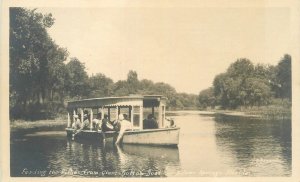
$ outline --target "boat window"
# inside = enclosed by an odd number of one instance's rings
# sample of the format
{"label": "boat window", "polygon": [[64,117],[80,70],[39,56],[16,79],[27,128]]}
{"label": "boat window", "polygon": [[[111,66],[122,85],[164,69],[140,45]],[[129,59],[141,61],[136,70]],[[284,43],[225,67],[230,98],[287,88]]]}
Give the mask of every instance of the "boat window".
{"label": "boat window", "polygon": [[129,111],[129,107],[121,107],[120,109],[120,113],[125,114],[126,118],[125,119],[129,121],[131,121],[131,118],[129,114],[130,112]]}
{"label": "boat window", "polygon": [[[152,109],[151,107],[146,107],[148,108],[144,107],[143,110],[143,119],[148,119],[146,118],[150,115],[148,114],[153,114],[155,118],[157,120],[158,117],[159,119],[158,115],[159,115],[158,111],[158,107],[153,107],[153,110]],[[153,113],[151,112],[153,111]]]}
{"label": "boat window", "polygon": [[115,107],[111,108],[110,109],[110,121],[115,121],[117,118],[117,111],[118,113],[117,108],[113,108]]}
{"label": "boat window", "polygon": [[140,107],[138,106],[134,106],[133,109],[133,127],[139,127],[140,125]]}
{"label": "boat window", "polygon": [[93,108],[92,110],[93,114],[93,119],[97,118],[98,113],[98,109],[97,108]]}

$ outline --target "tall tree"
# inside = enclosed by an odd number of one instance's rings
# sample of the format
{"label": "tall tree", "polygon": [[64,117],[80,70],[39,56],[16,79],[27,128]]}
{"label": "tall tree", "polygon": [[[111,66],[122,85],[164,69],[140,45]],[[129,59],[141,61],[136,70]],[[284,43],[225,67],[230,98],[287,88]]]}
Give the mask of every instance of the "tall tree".
{"label": "tall tree", "polygon": [[139,87],[139,83],[138,76],[136,71],[130,70],[127,75],[127,81],[129,94],[133,94],[137,93],[138,87]]}
{"label": "tall tree", "polygon": [[112,79],[109,78],[104,75],[104,74],[99,73],[94,76],[91,76],[89,79],[89,87],[91,91],[90,92],[89,96],[92,97],[101,97],[110,96],[112,93],[113,82]]}
{"label": "tall tree", "polygon": [[278,91],[281,98],[287,98],[291,100],[292,93],[291,82],[291,56],[287,54],[283,56],[283,57],[280,61],[277,66],[277,72],[276,77],[278,81],[279,85],[279,87]]}
{"label": "tall tree", "polygon": [[76,58],[71,58],[70,62],[66,65],[67,70],[68,72],[66,80],[67,81],[66,86],[66,90],[71,98],[77,98],[75,99],[85,98],[88,96],[90,88],[89,89],[88,80],[88,76],[86,70],[85,72],[85,67],[83,63],[82,63]]}
{"label": "tall tree", "polygon": [[63,69],[64,65],[63,63],[68,55],[66,49],[61,48],[55,44],[55,43],[47,33],[47,29],[53,25],[54,19],[51,14],[45,14],[37,13],[36,10],[30,10],[23,8],[14,8],[10,8],[10,37],[9,41],[10,61],[10,99],[14,104],[10,105],[12,109],[21,106],[22,113],[30,111],[29,105],[34,105],[36,104],[41,105],[48,104],[44,102],[53,99],[53,89],[62,88],[60,80],[61,82],[60,74],[56,74],[54,70],[59,70]]}

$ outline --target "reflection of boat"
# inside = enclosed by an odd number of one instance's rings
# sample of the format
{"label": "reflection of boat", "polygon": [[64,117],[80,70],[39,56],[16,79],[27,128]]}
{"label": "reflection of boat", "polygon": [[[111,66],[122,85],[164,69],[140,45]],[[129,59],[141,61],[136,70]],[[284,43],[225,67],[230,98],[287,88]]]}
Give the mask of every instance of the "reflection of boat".
{"label": "reflection of boat", "polygon": [[143,157],[151,158],[155,159],[159,159],[170,162],[175,162],[175,163],[179,161],[179,155],[178,148],[169,148],[156,146],[136,145],[123,145],[122,148],[125,154],[136,155]]}
{"label": "reflection of boat", "polygon": [[[165,117],[166,98],[158,95],[152,95],[150,96],[135,96],[115,97],[97,98],[68,102],[68,126],[66,129],[68,136],[72,136],[75,131],[71,126],[71,123],[75,121],[75,117],[70,117],[71,112],[75,114],[80,113],[81,117],[81,121],[83,121],[83,110],[89,108],[89,120],[92,121],[95,112],[95,114],[101,113],[101,119],[103,119],[104,114],[107,114],[109,120],[118,120],[118,118],[120,113],[125,114],[129,117],[125,118],[132,123],[133,129],[125,132],[123,138],[123,143],[168,146],[177,146],[179,141],[179,134],[180,128],[176,127],[168,127]],[[87,139],[94,139],[102,141],[102,130],[97,131],[93,130],[93,125],[90,121],[90,130],[83,130],[75,136],[76,138]],[[157,125],[158,123],[158,128],[154,129],[145,129],[144,126],[143,113],[148,109],[150,109],[150,113],[154,116],[158,116]],[[118,133],[113,131],[109,131],[105,133],[106,138],[117,138]],[[154,113],[156,109],[158,112]]]}

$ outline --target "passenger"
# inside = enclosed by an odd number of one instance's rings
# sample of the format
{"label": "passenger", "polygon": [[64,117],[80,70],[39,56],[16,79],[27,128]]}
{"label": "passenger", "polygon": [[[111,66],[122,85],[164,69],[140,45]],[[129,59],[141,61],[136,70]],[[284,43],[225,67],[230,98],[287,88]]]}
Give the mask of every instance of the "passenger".
{"label": "passenger", "polygon": [[96,118],[95,119],[94,118],[92,122],[93,124],[93,129],[96,130],[96,131],[101,129],[102,123],[101,119],[102,115],[101,113],[98,113]]}
{"label": "passenger", "polygon": [[158,124],[153,114],[149,114],[147,118],[147,119],[144,120],[144,126],[143,124],[144,129],[156,129],[158,128]]}
{"label": "passenger", "polygon": [[104,114],[104,117],[102,121],[101,130],[105,132],[108,131],[114,131],[114,128],[110,121],[109,122],[108,115],[106,114]]}
{"label": "passenger", "polygon": [[118,121],[120,124],[120,129],[119,134],[116,141],[116,144],[119,144],[120,143],[122,138],[123,138],[124,133],[126,130],[130,130],[132,129],[132,125],[130,121],[124,119],[124,115],[122,114],[120,114],[119,117]]}
{"label": "passenger", "polygon": [[170,128],[175,127],[176,127],[175,122],[173,118],[164,118],[170,123],[166,126],[167,128],[172,127]]}
{"label": "passenger", "polygon": [[103,139],[104,142],[106,138],[105,137],[105,132],[110,131],[114,131],[114,127],[111,123],[108,118],[108,115],[106,114],[104,114],[104,117],[102,121],[101,127]]}
{"label": "passenger", "polygon": [[81,127],[81,123],[78,115],[74,115],[73,118],[74,116],[74,121],[72,125],[72,128],[76,130],[80,129]]}
{"label": "passenger", "polygon": [[90,128],[90,123],[89,118],[87,114],[84,114],[84,117],[82,125],[82,129],[84,129],[85,130]]}

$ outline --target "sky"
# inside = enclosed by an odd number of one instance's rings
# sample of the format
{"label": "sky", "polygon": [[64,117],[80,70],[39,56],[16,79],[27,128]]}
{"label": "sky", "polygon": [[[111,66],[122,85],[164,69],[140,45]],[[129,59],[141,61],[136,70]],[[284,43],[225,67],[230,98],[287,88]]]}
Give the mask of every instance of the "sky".
{"label": "sky", "polygon": [[290,53],[292,36],[291,37],[290,9],[286,7],[234,7],[230,8],[214,7],[174,7],[98,7],[82,8],[78,7],[60,8],[38,8],[38,12],[51,13],[55,19],[55,24],[47,31],[59,46],[67,48],[71,57],[76,57],[84,64],[89,75],[102,73],[116,81],[126,79],[130,69],[137,72],[139,80],[144,79],[149,79],[155,82],[166,82],[175,88],[177,92],[181,92],[197,94],[202,90],[212,86],[213,79],[218,74],[225,72],[229,65],[239,58],[249,58],[254,64],[258,63],[276,65],[285,53]]}

